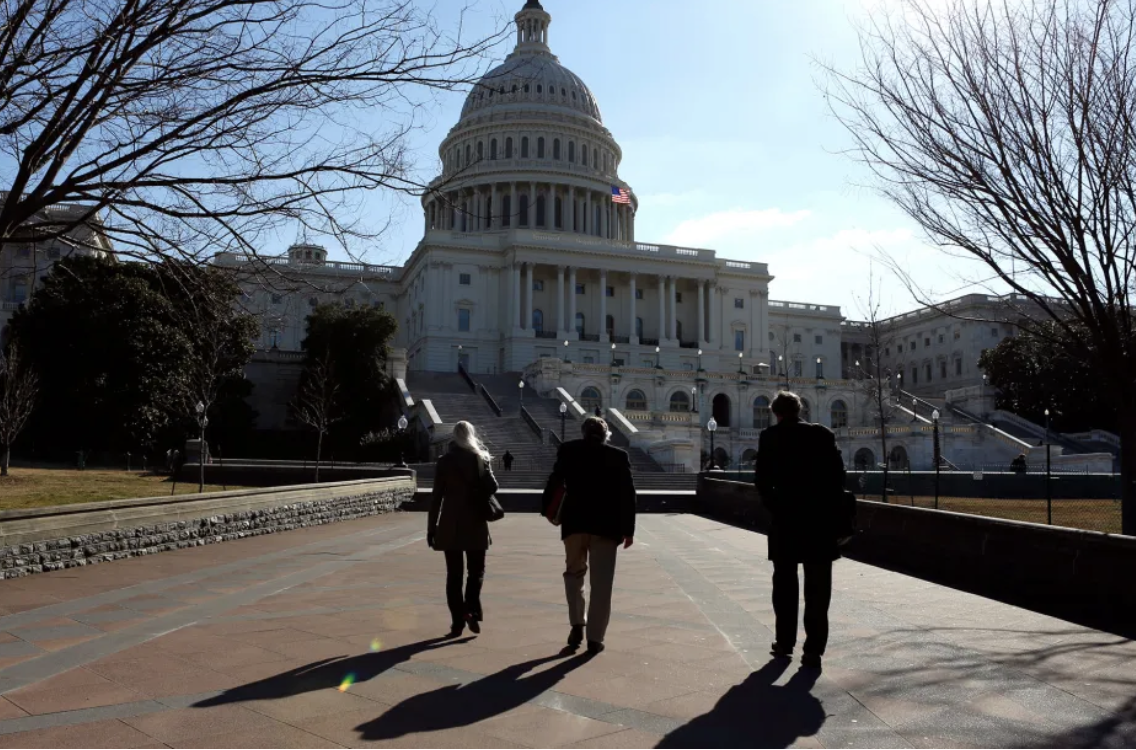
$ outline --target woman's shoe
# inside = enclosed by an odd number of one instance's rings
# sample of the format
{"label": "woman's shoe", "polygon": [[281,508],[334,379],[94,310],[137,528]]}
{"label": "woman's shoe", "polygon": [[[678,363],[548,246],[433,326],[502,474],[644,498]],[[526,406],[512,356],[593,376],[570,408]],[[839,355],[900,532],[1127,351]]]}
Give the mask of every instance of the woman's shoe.
{"label": "woman's shoe", "polygon": [[474,634],[479,634],[481,631],[480,623],[477,617],[471,613],[466,616],[466,623]]}

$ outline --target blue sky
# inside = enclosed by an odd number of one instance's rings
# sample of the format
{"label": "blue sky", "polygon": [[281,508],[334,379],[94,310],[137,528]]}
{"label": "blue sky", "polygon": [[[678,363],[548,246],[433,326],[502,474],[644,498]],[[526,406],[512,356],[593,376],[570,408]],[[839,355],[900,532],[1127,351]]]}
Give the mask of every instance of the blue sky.
{"label": "blue sky", "polygon": [[[919,284],[934,297],[955,296],[971,280],[985,277],[981,269],[926,246],[914,224],[866,186],[872,178],[840,150],[848,145],[847,137],[827,110],[817,83],[821,75],[814,59],[852,67],[857,61],[856,23],[867,13],[884,11],[892,0],[702,0],[541,0],[553,19],[549,37],[554,54],[589,85],[600,105],[604,121],[624,150],[620,175],[632,185],[640,199],[636,234],[641,241],[711,248],[722,257],[767,262],[773,275],[772,298],[842,306],[845,316],[858,319],[869,277],[869,259],[882,248],[902,260]],[[396,224],[365,256],[369,262],[400,262],[410,254],[423,233],[420,212],[412,201],[374,195],[363,209],[376,216],[392,215]],[[410,140],[421,176],[427,180],[437,172],[437,145],[459,116],[464,94],[445,94]],[[521,8],[522,0],[477,0],[467,20],[467,32],[486,31]],[[883,313],[901,312],[915,306],[911,296],[881,263],[873,267],[883,286]],[[440,0],[432,7],[441,24],[454,23],[464,2]],[[502,58],[512,47],[512,38],[497,53]]]}

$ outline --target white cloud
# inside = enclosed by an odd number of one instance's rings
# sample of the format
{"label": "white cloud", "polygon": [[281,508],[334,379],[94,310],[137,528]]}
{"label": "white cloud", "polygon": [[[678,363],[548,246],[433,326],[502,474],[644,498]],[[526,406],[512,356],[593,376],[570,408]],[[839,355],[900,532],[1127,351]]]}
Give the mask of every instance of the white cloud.
{"label": "white cloud", "polygon": [[756,210],[735,209],[717,212],[704,216],[683,221],[666,238],[667,243],[686,246],[708,247],[727,237],[763,232],[768,230],[791,227],[808,218],[811,213],[807,210],[785,212],[777,208]]}

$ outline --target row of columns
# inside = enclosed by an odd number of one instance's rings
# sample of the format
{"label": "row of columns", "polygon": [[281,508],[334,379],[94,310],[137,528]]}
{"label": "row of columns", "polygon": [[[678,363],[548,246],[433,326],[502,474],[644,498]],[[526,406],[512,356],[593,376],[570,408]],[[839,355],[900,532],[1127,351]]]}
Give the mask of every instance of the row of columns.
{"label": "row of columns", "polygon": [[[526,331],[532,329],[534,263],[519,261],[512,266],[512,318],[517,328]],[[557,266],[557,295],[556,334],[570,339],[575,338],[577,267]],[[718,291],[713,282],[698,280],[697,284],[698,292],[698,343],[719,344],[717,332],[719,328]],[[660,274],[657,278],[659,304],[658,308],[660,340],[678,341],[677,320],[677,287],[679,278]],[[632,343],[639,343],[636,329],[638,274],[629,273],[628,329],[627,336]],[[599,293],[600,306],[598,335],[601,341],[607,341],[607,269],[599,269]],[[709,321],[705,314],[709,306]],[[524,280],[522,285],[522,268]]]}
{"label": "row of columns", "polygon": [[[498,184],[462,188],[438,195],[426,205],[425,216],[426,228],[465,232],[490,231],[519,226],[536,229],[538,220],[538,197],[545,197],[543,229],[554,229],[557,198],[561,199],[561,229],[567,231],[625,241],[634,241],[634,211],[632,205],[612,202],[610,193],[549,183],[530,182],[524,183],[510,182],[508,192],[509,200],[508,211],[502,211],[505,193],[498,190]],[[519,198],[527,193],[525,215],[521,215]]]}

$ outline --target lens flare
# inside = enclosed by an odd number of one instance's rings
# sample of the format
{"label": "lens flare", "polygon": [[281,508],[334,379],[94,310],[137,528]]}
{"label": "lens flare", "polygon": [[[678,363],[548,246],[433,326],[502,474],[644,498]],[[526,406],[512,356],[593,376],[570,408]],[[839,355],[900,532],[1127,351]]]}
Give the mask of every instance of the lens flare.
{"label": "lens flare", "polygon": [[382,646],[381,640],[378,638],[374,638],[370,644],[370,652],[377,652],[381,650]]}
{"label": "lens flare", "polygon": [[350,687],[356,680],[356,675],[353,673],[348,673],[343,679],[341,683],[337,689],[341,692],[346,692]]}

